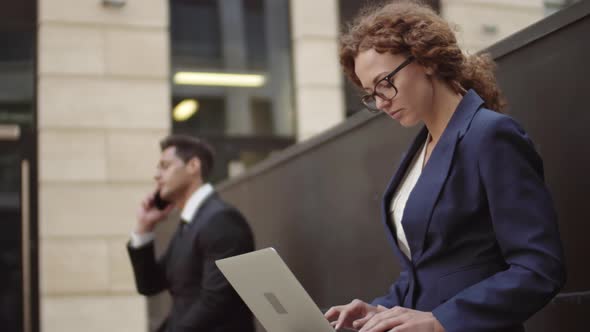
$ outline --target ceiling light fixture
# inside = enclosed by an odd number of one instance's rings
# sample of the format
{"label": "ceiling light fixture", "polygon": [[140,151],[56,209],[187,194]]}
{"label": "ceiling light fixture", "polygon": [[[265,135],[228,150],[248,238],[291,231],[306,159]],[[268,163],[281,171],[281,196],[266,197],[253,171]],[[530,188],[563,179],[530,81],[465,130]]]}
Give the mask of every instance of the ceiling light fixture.
{"label": "ceiling light fixture", "polygon": [[191,117],[197,112],[199,108],[199,104],[197,100],[193,99],[185,99],[179,103],[174,107],[173,114],[173,119],[178,122],[186,121]]}
{"label": "ceiling light fixture", "polygon": [[181,85],[221,86],[236,87],[262,87],[266,82],[266,78],[264,75],[256,74],[237,74],[225,73],[203,72],[177,72],[174,76],[174,83]]}

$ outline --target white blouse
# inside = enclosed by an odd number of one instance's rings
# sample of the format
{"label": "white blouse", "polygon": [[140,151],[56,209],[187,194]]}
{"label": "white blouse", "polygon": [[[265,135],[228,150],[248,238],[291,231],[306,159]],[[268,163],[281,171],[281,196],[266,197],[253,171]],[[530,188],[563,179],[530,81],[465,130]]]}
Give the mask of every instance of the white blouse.
{"label": "white blouse", "polygon": [[416,154],[405,175],[398,187],[390,205],[390,215],[396,231],[398,245],[405,256],[411,260],[411,253],[405,233],[402,225],[403,215],[407,201],[421,174],[424,163],[427,143],[431,140],[429,134],[420,152]]}

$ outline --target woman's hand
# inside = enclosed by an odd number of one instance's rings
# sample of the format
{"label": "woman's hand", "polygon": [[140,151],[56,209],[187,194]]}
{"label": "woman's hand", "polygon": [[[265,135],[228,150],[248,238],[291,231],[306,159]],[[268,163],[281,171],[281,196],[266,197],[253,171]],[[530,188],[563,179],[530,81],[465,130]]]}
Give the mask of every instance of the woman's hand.
{"label": "woman's hand", "polygon": [[376,307],[368,304],[360,300],[356,299],[351,302],[351,303],[344,305],[332,307],[325,313],[325,317],[335,329],[346,328],[351,328],[358,329],[362,327],[364,323],[368,321],[372,317],[379,312],[387,310],[386,308],[382,306]]}
{"label": "woman's hand", "polygon": [[443,332],[445,331],[440,323],[431,312],[426,312],[409,309],[401,307],[396,307],[374,314],[362,327],[359,332],[383,332],[387,331],[398,332]]}

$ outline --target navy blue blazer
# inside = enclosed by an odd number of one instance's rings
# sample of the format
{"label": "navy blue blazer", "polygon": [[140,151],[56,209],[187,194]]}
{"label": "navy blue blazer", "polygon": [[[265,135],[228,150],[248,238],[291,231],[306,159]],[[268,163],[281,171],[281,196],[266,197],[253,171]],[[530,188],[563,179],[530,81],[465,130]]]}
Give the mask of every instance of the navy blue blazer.
{"label": "navy blue blazer", "polygon": [[413,158],[428,137],[426,127],[420,131],[391,181],[384,195],[382,205],[383,219],[395,252],[402,261],[402,271],[399,278],[391,287],[389,294],[374,300],[373,304],[389,307],[398,306],[433,312],[447,332],[524,331],[523,322],[540,309],[558,292],[566,280],[562,249],[553,202],[544,180],[542,161],[524,130],[511,117],[483,108],[483,100],[471,89],[466,93],[443,133],[412,192],[405,207],[402,224],[411,250],[412,260],[408,260],[399,249],[389,212],[390,201]]}

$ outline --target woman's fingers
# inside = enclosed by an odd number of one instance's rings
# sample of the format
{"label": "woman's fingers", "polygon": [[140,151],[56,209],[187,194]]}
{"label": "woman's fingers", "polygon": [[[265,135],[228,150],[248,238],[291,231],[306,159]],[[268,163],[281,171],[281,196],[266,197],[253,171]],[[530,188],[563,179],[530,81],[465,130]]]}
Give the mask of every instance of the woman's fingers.
{"label": "woman's fingers", "polygon": [[331,321],[336,318],[337,318],[339,314],[341,309],[344,306],[333,306],[335,307],[331,307],[324,315],[324,316],[327,320]]}
{"label": "woman's fingers", "polygon": [[394,308],[384,311],[378,313],[368,320],[360,330],[360,332],[377,331],[385,331],[403,323],[399,321],[398,317],[402,316],[402,318],[407,317],[404,315],[407,311],[407,309],[400,307],[394,307]]}
{"label": "woman's fingers", "polygon": [[354,329],[361,329],[375,314],[374,312],[370,312],[365,317],[355,320],[352,325]]}
{"label": "woman's fingers", "polygon": [[376,308],[360,300],[356,299],[346,305],[340,306],[336,306],[329,309],[325,314],[326,319],[330,321],[333,326],[337,329],[344,327],[353,327],[352,321],[356,320],[360,318],[364,318],[368,313],[376,311]]}

